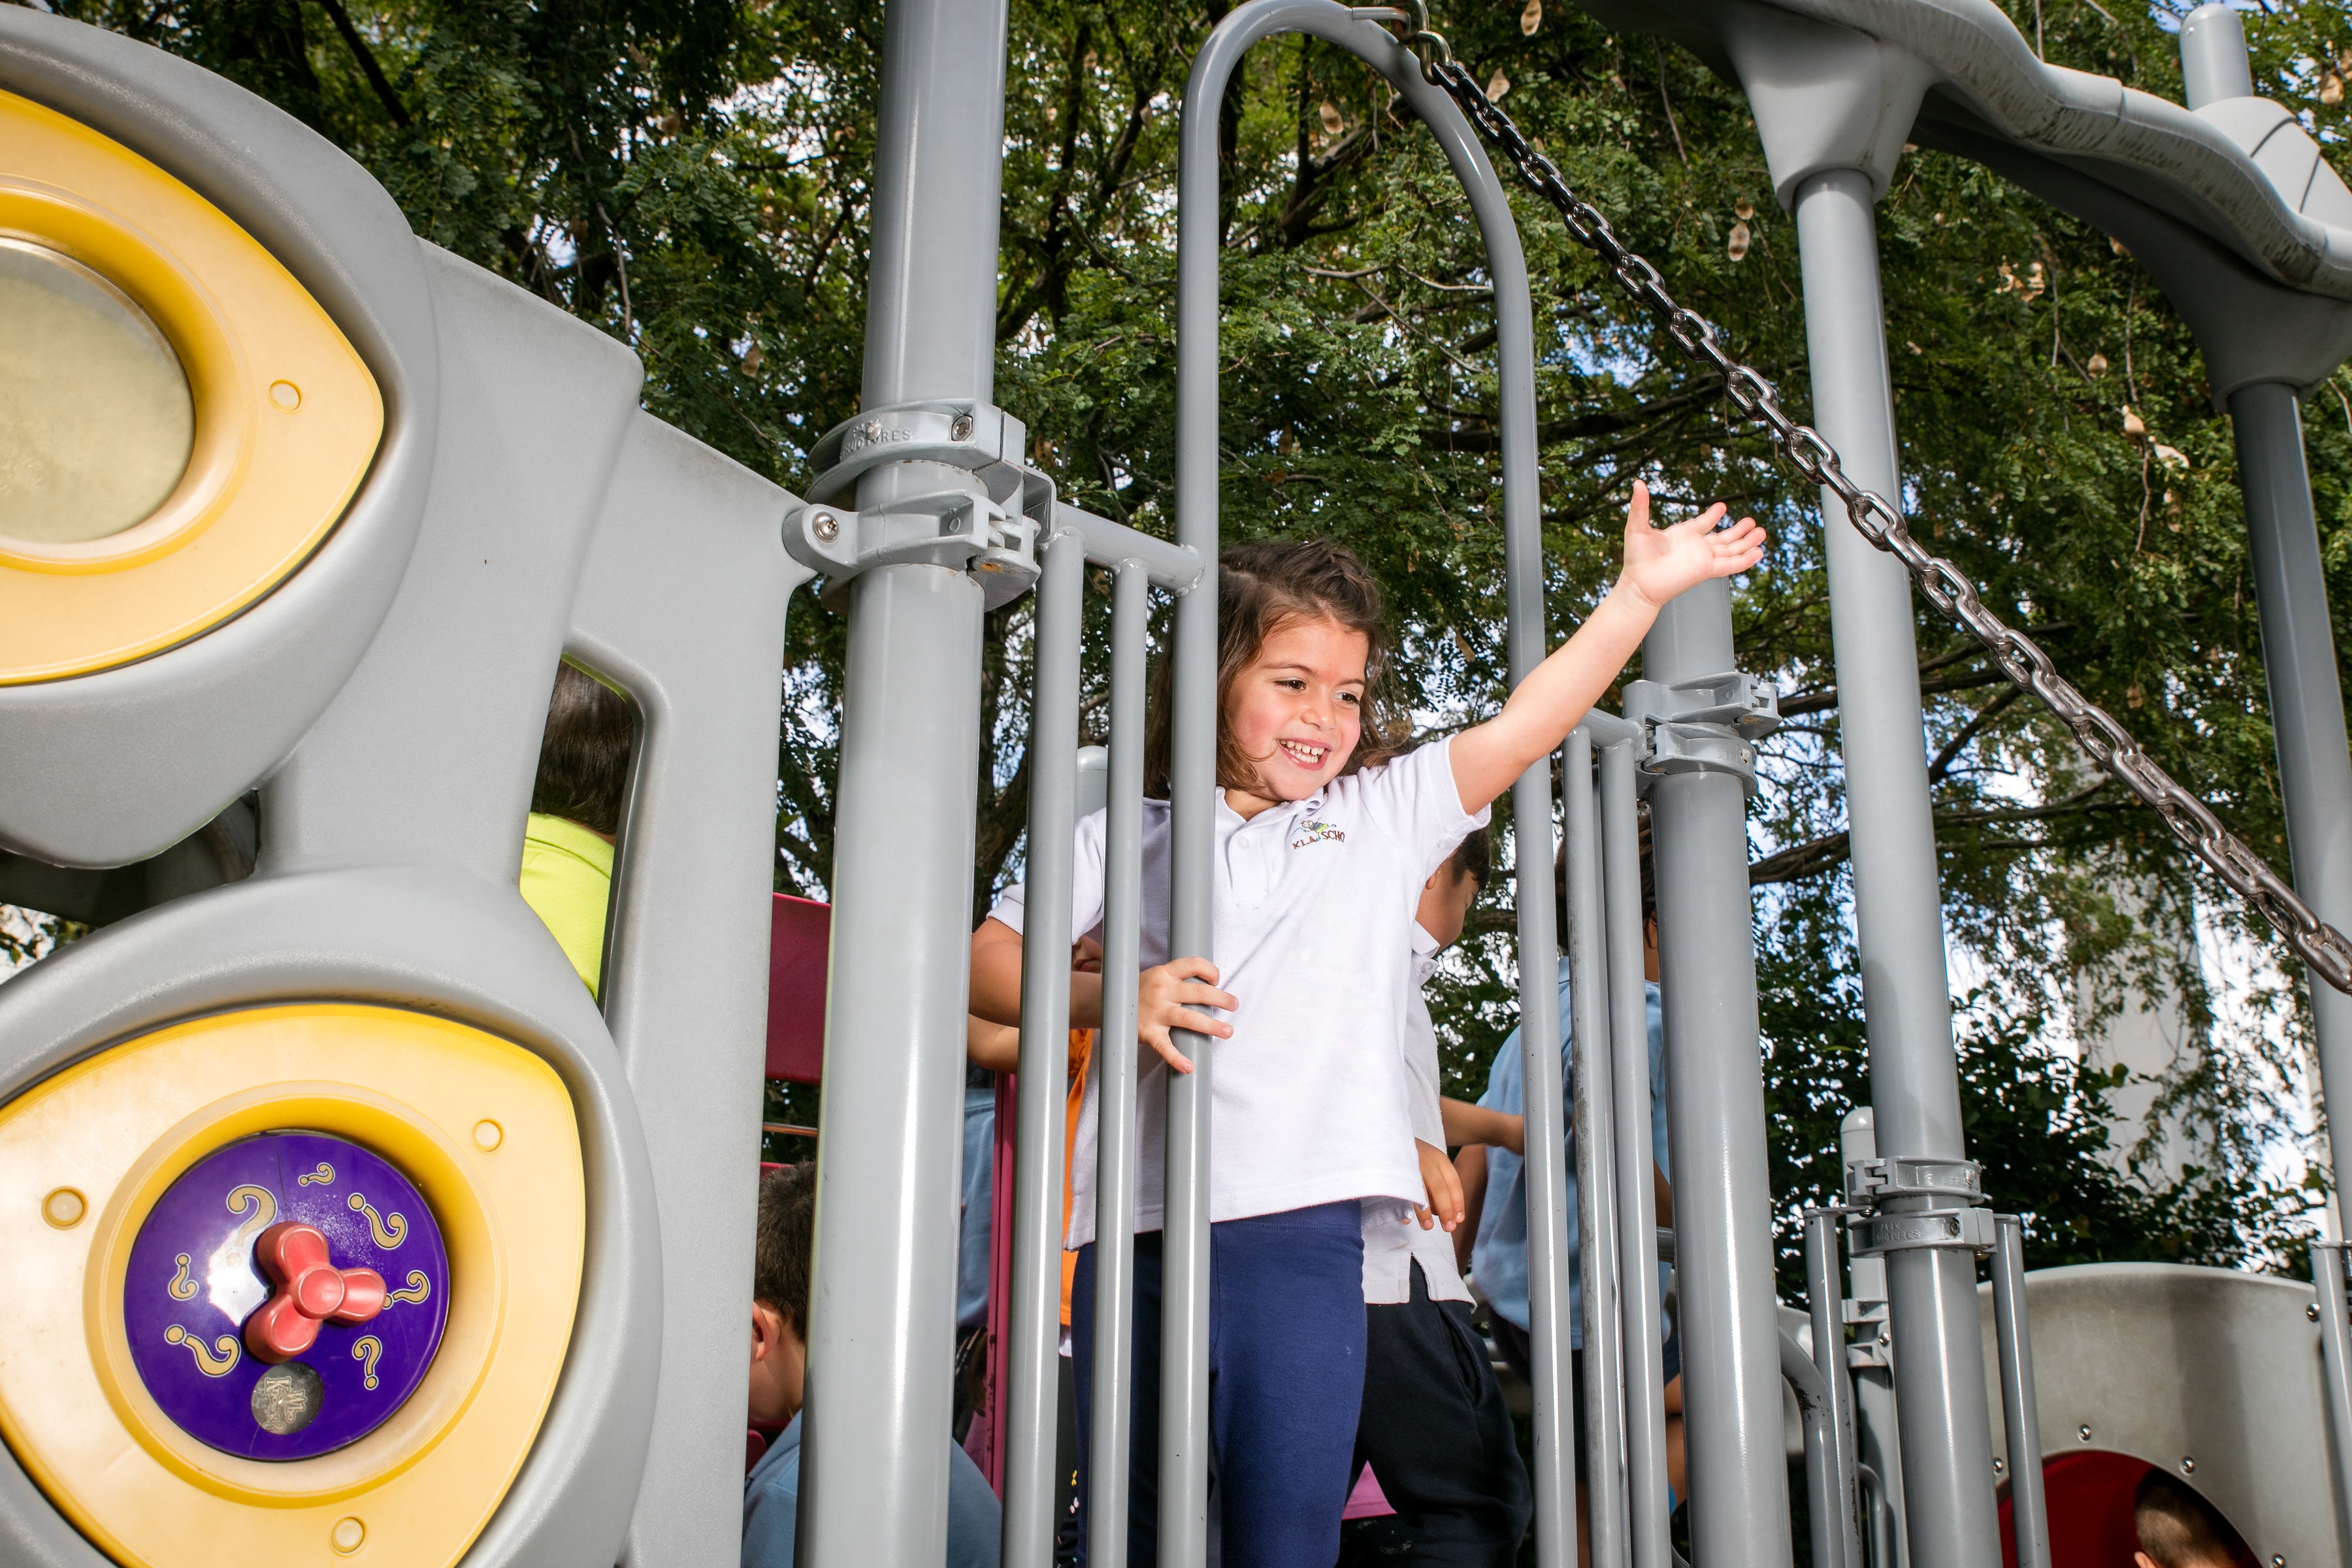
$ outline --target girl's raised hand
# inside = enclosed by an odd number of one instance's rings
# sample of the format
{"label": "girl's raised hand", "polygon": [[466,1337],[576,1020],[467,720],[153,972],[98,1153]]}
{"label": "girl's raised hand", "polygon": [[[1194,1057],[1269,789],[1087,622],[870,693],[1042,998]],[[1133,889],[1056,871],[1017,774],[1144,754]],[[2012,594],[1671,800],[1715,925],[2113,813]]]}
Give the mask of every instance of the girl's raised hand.
{"label": "girl's raised hand", "polygon": [[1209,1006],[1230,1012],[1238,1009],[1237,999],[1215,987],[1219,971],[1204,958],[1189,957],[1141,971],[1138,997],[1138,1036],[1178,1073],[1190,1074],[1193,1066],[1172,1042],[1171,1029],[1180,1028],[1220,1038],[1231,1037],[1233,1026],[1198,1012],[1197,1006]]}
{"label": "girl's raised hand", "polygon": [[1652,527],[1647,486],[1636,479],[1628,510],[1622,584],[1657,608],[1696,584],[1749,570],[1760,561],[1768,537],[1752,518],[1744,518],[1729,527],[1717,528],[1728,509],[1719,502],[1696,517],[1662,528]]}

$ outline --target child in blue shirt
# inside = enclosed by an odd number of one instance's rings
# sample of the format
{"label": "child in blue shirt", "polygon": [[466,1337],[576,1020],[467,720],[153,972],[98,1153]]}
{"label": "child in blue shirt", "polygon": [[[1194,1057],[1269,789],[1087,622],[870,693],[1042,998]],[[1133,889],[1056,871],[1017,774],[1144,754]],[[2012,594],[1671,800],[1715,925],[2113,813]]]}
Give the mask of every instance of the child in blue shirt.
{"label": "child in blue shirt", "polygon": [[[745,1479],[741,1568],[792,1568],[794,1557],[814,1224],[815,1166],[808,1163],[771,1172],[761,1181],[758,1205],[749,1416],[752,1427],[783,1426]],[[945,1563],[948,1568],[999,1568],[1002,1507],[968,1454],[950,1442],[950,1503]]]}

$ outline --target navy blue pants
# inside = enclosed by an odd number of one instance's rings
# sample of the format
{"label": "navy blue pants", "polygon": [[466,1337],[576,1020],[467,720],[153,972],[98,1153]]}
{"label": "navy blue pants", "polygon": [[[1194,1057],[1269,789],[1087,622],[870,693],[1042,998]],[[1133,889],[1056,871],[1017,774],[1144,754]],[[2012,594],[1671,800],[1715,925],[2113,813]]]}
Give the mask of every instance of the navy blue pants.
{"label": "navy blue pants", "polygon": [[[1210,1405],[1223,1568],[1328,1568],[1336,1559],[1364,1385],[1366,1320],[1362,1296],[1360,1205],[1349,1201],[1213,1225],[1210,1293]],[[1134,1394],[1129,1528],[1130,1568],[1157,1568],[1162,1237],[1152,1232],[1135,1237]],[[1092,1409],[1096,1248],[1080,1248],[1072,1294],[1072,1344],[1077,1401],[1080,1510],[1086,1508]]]}

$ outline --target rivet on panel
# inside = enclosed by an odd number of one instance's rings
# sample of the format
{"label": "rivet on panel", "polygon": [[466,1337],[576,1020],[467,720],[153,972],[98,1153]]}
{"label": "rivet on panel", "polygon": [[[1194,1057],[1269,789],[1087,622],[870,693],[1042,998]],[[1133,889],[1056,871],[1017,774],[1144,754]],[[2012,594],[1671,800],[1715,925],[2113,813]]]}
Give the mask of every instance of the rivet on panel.
{"label": "rivet on panel", "polygon": [[2093,1428],[2086,1424],[2079,1426],[2078,1430],[2080,1440],[2085,1442],[2091,1441],[2093,1435]]}
{"label": "rivet on panel", "polygon": [[302,401],[302,395],[299,386],[289,381],[279,380],[272,383],[269,391],[269,397],[274,405],[282,411],[290,413],[299,409]]}
{"label": "rivet on panel", "polygon": [[2319,1314],[2317,1306],[2315,1302],[2306,1305],[2305,1310],[2307,1321],[2314,1322],[2318,1321]]}
{"label": "rivet on panel", "polygon": [[496,1121],[485,1119],[478,1122],[474,1130],[474,1141],[478,1149],[486,1153],[495,1152],[503,1142],[503,1131]]}
{"label": "rivet on panel", "polygon": [[357,1552],[364,1543],[366,1537],[366,1527],[359,1518],[347,1516],[336,1522],[331,1532],[331,1545],[337,1553],[347,1556]]}
{"label": "rivet on panel", "polygon": [[88,1205],[83,1194],[69,1187],[61,1187],[49,1193],[43,1202],[42,1211],[45,1220],[52,1226],[60,1230],[70,1229],[79,1225],[87,1214]]}
{"label": "rivet on panel", "polygon": [[2180,1471],[2185,1475],[2190,1475],[2195,1472],[2196,1465],[2193,1457],[2184,1457],[2180,1461],[2179,1466]]}

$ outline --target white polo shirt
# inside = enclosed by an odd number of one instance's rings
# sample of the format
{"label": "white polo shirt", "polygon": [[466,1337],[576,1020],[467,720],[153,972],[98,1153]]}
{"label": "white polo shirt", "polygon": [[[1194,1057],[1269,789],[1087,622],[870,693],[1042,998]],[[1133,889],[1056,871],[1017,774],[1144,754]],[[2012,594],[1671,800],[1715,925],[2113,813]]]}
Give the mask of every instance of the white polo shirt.
{"label": "white polo shirt", "polygon": [[[1363,1289],[1367,1306],[1405,1304],[1411,1301],[1411,1265],[1417,1260],[1422,1265],[1427,1294],[1432,1300],[1473,1300],[1456,1263],[1454,1235],[1433,1224],[1424,1230],[1412,1205],[1380,1197],[1362,1201]],[[1440,1103],[1440,1074],[1436,1035],[1421,989],[1436,969],[1438,951],[1435,940],[1415,921],[1412,928],[1413,984],[1402,1044],[1413,1138],[1441,1150],[1445,1147]]]}
{"label": "white polo shirt", "polygon": [[[1211,1040],[1211,1220],[1223,1221],[1369,1197],[1412,1200],[1423,1196],[1413,1147],[1402,1036],[1414,993],[1411,934],[1422,885],[1486,814],[1465,815],[1442,741],[1244,821],[1219,795],[1215,818],[1213,961],[1238,1006],[1230,1040]],[[1162,1226],[1167,1068],[1154,1052],[1139,1047],[1138,1231]],[[1142,824],[1141,965],[1166,963],[1171,832],[1168,804],[1146,800]],[[1099,1096],[1097,1075],[1090,1073],[1073,1160],[1069,1248],[1093,1241]],[[1105,813],[1080,821],[1076,835],[1072,931],[1098,936],[1103,910]],[[1022,930],[1026,889],[1015,885],[991,913],[1007,927]]]}

